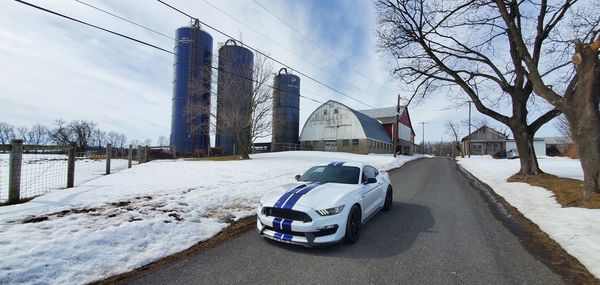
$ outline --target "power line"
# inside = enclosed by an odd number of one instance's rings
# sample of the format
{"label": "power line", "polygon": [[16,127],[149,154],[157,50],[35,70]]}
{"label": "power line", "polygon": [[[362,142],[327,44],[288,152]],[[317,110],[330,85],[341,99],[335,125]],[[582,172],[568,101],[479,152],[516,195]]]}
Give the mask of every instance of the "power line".
{"label": "power line", "polygon": [[[15,1],[37,9],[44,11],[48,13],[68,19],[72,21],[104,31],[133,41],[162,51],[173,55],[177,56],[177,53],[170,51],[152,44],[146,42],[111,30],[76,19],[57,12],[52,11],[48,9],[20,0],[15,0]],[[275,90],[281,90],[280,88],[267,84],[261,83],[253,78],[249,78],[239,74],[232,72],[221,70],[217,67],[208,64],[202,63],[202,65],[218,71],[228,73],[233,75],[253,82],[262,84],[266,87],[271,88]],[[317,100],[301,95],[298,96],[319,103],[324,103]]]}
{"label": "power line", "polygon": [[152,44],[136,39],[132,37],[103,28],[83,21],[55,12],[33,4],[23,1],[19,0],[15,0],[15,1],[28,6],[44,11],[48,13],[74,21],[79,23],[85,25],[107,32],[139,43],[168,53],[175,54],[170,51]]}
{"label": "power line", "polygon": [[[370,95],[375,96],[375,95],[364,89],[348,81],[341,77],[336,75],[335,73],[331,73],[325,70],[319,65],[315,64],[304,57],[298,54],[289,48],[272,39],[268,36],[249,25],[223,10],[214,5],[207,0],[203,0],[204,2],[225,15],[231,18],[237,22],[241,24],[250,29],[264,38],[277,45],[284,49],[298,58],[314,67],[320,71],[333,77],[340,81],[344,82],[344,83],[364,92]],[[341,62],[340,60],[337,61]]]}
{"label": "power line", "polygon": [[[272,57],[253,47],[249,45],[245,44],[245,46],[257,53],[258,53],[282,65],[291,70],[295,70],[298,74],[302,75],[311,80],[339,94],[349,98],[353,100],[370,108],[376,108],[359,100],[337,89],[326,84],[321,81],[314,78],[304,73],[299,70],[288,65]],[[160,3],[192,19],[197,21],[202,24],[224,36],[237,41],[242,42],[222,31],[188,14],[161,0],[156,0]]]}
{"label": "power line", "polygon": [[334,58],[339,62],[348,67],[354,72],[369,81],[377,85],[390,91],[395,92],[395,91],[391,89],[376,82],[359,71],[353,67],[343,62],[337,55],[322,47],[315,41],[311,38],[304,34],[280,17],[260,3],[256,0],[252,0],[259,6],[278,20],[297,33],[311,43],[320,50],[328,54]]}
{"label": "power line", "polygon": [[144,29],[159,35],[175,41],[176,39],[172,37],[160,32],[137,23],[129,20],[123,17],[110,12],[80,0],[73,0],[79,3],[99,11],[117,18]]}

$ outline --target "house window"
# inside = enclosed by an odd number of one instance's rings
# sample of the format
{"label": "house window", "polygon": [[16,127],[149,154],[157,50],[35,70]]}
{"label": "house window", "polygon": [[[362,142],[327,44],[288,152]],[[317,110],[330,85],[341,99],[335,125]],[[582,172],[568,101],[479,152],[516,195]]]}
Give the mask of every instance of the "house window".
{"label": "house window", "polygon": [[323,111],[323,115],[327,115],[327,109],[324,109]]}
{"label": "house window", "polygon": [[342,139],[342,146],[345,147],[349,146],[349,141],[348,139],[344,139],[343,141]]}
{"label": "house window", "polygon": [[354,146],[358,146],[359,144],[359,140],[357,139],[353,139],[352,142],[353,147]]}
{"label": "house window", "polygon": [[334,110],[334,114],[338,114],[338,108],[335,108]]}

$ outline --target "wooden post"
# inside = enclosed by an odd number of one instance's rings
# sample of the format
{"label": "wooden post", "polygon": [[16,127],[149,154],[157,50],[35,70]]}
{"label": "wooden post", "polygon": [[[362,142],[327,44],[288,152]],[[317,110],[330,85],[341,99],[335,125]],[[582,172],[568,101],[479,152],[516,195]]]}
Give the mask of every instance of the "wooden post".
{"label": "wooden post", "polygon": [[8,203],[11,204],[18,203],[20,200],[21,171],[22,161],[23,145],[23,141],[18,139],[11,140],[11,150],[9,160],[9,188]]}
{"label": "wooden post", "polygon": [[131,168],[132,166],[132,151],[133,147],[130,143],[129,147],[128,158],[128,168]]}
{"label": "wooden post", "polygon": [[141,147],[139,144],[136,149],[137,153],[137,158],[138,164],[141,164],[142,162],[141,158],[142,156],[142,152]]}
{"label": "wooden post", "polygon": [[148,153],[149,148],[150,147],[146,146],[142,149],[144,150],[143,153],[143,161],[144,163],[148,162]]}
{"label": "wooden post", "polygon": [[106,170],[105,174],[107,175],[110,174],[111,166],[112,149],[112,145],[109,143],[106,148]]}
{"label": "wooden post", "polygon": [[71,141],[68,151],[68,157],[67,178],[67,188],[71,188],[74,187],[74,179],[75,167],[76,147],[76,143],[72,142]]}

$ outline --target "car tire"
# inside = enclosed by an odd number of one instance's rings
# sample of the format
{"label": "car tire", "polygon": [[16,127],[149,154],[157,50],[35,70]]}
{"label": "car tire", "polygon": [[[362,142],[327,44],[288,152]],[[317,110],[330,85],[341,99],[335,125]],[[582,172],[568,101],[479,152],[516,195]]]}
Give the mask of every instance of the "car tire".
{"label": "car tire", "polygon": [[386,193],[385,200],[383,208],[383,211],[387,211],[386,212],[391,210],[393,203],[393,191],[391,186],[388,186],[387,192]]}
{"label": "car tire", "polygon": [[351,209],[348,215],[344,240],[346,244],[354,244],[359,238],[360,234],[360,230],[362,222],[361,216],[361,212],[360,208],[355,204]]}

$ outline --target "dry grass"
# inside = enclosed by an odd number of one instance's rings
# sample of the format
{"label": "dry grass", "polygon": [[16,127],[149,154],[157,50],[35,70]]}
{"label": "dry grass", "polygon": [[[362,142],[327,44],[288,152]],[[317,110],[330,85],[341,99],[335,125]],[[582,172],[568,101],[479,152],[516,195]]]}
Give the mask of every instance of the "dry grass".
{"label": "dry grass", "polygon": [[542,174],[535,176],[527,176],[527,177],[515,175],[511,176],[508,180],[508,182],[519,182],[528,183],[529,185],[542,187],[553,192],[558,203],[559,203],[564,207],[577,207],[593,209],[600,209],[600,194],[596,193],[592,193],[589,198],[586,199],[583,194],[583,181],[574,179],[564,178],[549,174]]}

